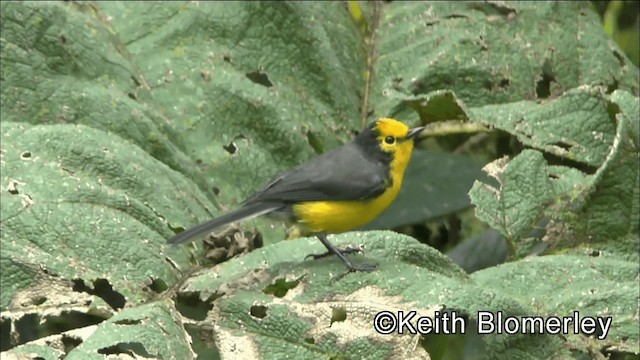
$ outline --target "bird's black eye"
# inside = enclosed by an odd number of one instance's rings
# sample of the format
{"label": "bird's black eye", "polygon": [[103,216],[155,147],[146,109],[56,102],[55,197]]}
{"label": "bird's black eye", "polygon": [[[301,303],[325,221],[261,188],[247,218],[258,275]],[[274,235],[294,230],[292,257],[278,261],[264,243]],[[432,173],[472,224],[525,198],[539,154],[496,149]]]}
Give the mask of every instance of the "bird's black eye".
{"label": "bird's black eye", "polygon": [[391,136],[388,136],[384,139],[385,143],[389,144],[393,144],[395,142],[395,138]]}

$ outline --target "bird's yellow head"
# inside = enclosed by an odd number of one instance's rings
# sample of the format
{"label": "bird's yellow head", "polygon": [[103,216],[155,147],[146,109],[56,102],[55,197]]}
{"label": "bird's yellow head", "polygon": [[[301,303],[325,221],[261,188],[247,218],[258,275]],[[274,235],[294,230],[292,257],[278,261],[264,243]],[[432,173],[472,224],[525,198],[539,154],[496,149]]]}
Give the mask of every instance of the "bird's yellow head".
{"label": "bird's yellow head", "polygon": [[410,128],[402,122],[389,118],[382,118],[371,124],[371,129],[376,138],[381,150],[388,153],[393,153],[404,148],[413,148],[413,142],[414,136],[418,134],[423,128],[409,129]]}
{"label": "bird's yellow head", "polygon": [[413,150],[415,137],[420,133],[423,127],[420,127],[411,129],[402,122],[389,118],[381,118],[374,122],[359,135],[361,145],[374,156],[391,167],[392,172],[398,172],[403,174],[410,159]]}

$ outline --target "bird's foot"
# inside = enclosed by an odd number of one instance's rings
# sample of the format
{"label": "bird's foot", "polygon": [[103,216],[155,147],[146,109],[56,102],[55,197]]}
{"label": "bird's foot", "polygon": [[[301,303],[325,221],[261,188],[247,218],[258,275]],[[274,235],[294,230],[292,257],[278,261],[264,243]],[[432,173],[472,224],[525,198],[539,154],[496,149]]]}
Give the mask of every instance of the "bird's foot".
{"label": "bird's foot", "polygon": [[[352,254],[363,253],[364,251],[363,246],[354,244],[350,244],[346,246],[346,247],[338,249],[341,253],[345,255]],[[330,256],[335,254],[327,250],[327,252],[319,254],[310,254],[305,257],[305,260],[312,258],[315,260]]]}
{"label": "bird's foot", "polygon": [[341,279],[345,276],[351,273],[356,272],[371,272],[377,269],[379,264],[375,263],[366,263],[358,265],[355,265],[351,263],[345,265],[347,265],[347,271],[344,272],[332,278],[331,281],[332,283],[337,281]]}
{"label": "bird's foot", "polygon": [[325,254],[313,255],[309,255],[315,259],[321,258],[332,254],[336,255],[344,263],[348,270],[345,272],[331,279],[332,282],[338,281],[346,275],[350,273],[359,271],[364,272],[370,272],[374,270],[378,267],[378,264],[372,263],[368,263],[357,265],[355,265],[344,255],[352,253],[358,253],[363,251],[362,246],[358,246],[350,245],[344,249],[339,249],[329,242],[325,234],[318,234],[317,237],[327,249],[329,251]]}

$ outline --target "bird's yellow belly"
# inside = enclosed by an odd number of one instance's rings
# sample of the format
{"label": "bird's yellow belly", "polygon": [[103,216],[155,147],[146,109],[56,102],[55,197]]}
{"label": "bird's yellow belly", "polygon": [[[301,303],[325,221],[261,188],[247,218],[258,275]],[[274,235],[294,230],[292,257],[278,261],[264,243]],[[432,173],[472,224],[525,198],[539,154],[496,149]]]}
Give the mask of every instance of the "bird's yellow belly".
{"label": "bird's yellow belly", "polygon": [[399,191],[401,184],[396,183],[389,189],[379,197],[372,200],[364,201],[319,201],[299,203],[293,206],[293,210],[298,224],[302,226],[305,230],[314,233],[338,233],[345,232],[364,225],[370,222],[386,209],[393,201],[396,197]]}

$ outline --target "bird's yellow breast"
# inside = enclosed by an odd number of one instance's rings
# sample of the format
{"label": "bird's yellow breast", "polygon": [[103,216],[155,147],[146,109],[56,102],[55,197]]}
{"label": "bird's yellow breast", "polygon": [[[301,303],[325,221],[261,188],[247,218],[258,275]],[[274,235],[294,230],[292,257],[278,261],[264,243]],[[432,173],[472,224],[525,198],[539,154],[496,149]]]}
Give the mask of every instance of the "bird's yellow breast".
{"label": "bird's yellow breast", "polygon": [[293,211],[298,224],[302,226],[306,231],[313,233],[339,233],[348,231],[367,224],[383,212],[396,198],[401,188],[405,171],[413,149],[413,141],[408,141],[398,147],[390,166],[390,173],[392,180],[384,193],[377,197],[369,200],[343,201],[320,201],[304,202],[293,205]]}
{"label": "bird's yellow breast", "polygon": [[395,183],[380,196],[374,199],[366,201],[319,201],[299,203],[293,206],[293,209],[299,224],[306,230],[313,233],[338,233],[345,232],[364,225],[370,222],[386,209],[395,199],[399,191],[401,183],[393,182]]}

